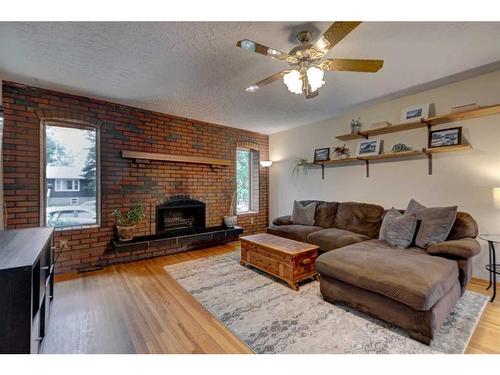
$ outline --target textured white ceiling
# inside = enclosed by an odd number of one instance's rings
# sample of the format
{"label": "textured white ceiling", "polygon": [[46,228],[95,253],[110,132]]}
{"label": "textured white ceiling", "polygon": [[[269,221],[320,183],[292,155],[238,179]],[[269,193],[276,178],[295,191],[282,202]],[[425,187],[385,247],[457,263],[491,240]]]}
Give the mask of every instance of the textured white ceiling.
{"label": "textured white ceiling", "polygon": [[484,65],[500,61],[500,23],[407,23],[371,22],[363,23],[329,53],[327,57],[385,59],[384,69],[375,74],[341,72],[327,73],[326,82],[318,97],[312,100],[289,93],[281,80],[253,93],[246,93],[243,88],[287,67],[285,63],[240,49],[235,46],[237,39],[248,38],[286,52],[295,46],[294,35],[302,29],[312,30],[318,35],[327,29],[331,22],[310,23],[244,22],[224,23],[186,22],[144,23],[138,22],[90,23],[0,23],[0,77],[51,89],[61,90],[175,115],[252,130],[268,134],[330,118],[353,106]]}

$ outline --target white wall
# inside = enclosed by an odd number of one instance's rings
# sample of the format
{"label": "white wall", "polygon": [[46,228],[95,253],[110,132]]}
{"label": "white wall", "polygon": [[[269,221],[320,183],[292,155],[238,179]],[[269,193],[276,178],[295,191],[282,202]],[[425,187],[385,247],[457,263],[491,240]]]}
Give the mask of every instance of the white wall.
{"label": "white wall", "polygon": [[[374,203],[387,207],[405,208],[410,198],[414,198],[423,204],[429,206],[459,205],[459,210],[469,212],[478,221],[480,233],[500,233],[500,211],[493,207],[492,187],[500,187],[500,115],[445,124],[435,128],[462,126],[465,139],[474,147],[469,151],[434,155],[433,175],[428,175],[427,159],[396,161],[370,164],[370,177],[366,178],[364,165],[330,167],[325,169],[325,179],[321,180],[321,169],[310,169],[306,175],[292,176],[295,158],[306,157],[311,160],[315,148],[337,146],[346,143],[354,154],[358,141],[340,142],[335,139],[336,135],[349,132],[350,119],[360,116],[365,129],[375,122],[386,120],[392,123],[399,123],[400,109],[424,103],[434,103],[436,114],[448,113],[452,107],[476,102],[480,105],[500,104],[500,71],[498,71],[409,96],[366,107],[336,118],[270,135],[270,157],[274,162],[270,172],[270,218],[290,213],[293,199],[317,199],[335,201],[353,201]],[[384,150],[389,151],[393,144],[402,142],[417,149],[427,146],[427,128],[381,136],[385,144]],[[487,245],[482,240],[482,253],[474,259],[474,276],[487,279],[489,274],[483,269],[487,261]]]}

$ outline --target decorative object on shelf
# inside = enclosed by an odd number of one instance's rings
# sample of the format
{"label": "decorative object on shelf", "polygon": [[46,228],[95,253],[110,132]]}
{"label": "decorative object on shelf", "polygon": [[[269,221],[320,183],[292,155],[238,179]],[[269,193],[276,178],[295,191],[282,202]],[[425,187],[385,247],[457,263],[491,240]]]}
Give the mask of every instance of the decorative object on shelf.
{"label": "decorative object on shelf", "polygon": [[136,225],[140,223],[145,218],[144,207],[142,204],[138,203],[124,215],[119,209],[115,209],[112,214],[115,219],[118,238],[121,241],[129,241],[133,239]]}
{"label": "decorative object on shelf", "polygon": [[331,160],[330,159],[330,148],[328,147],[329,148],[324,148],[316,149],[314,153],[314,162]]}
{"label": "decorative object on shelf", "polygon": [[362,124],[359,117],[356,119],[352,119],[350,124],[351,128],[351,133],[356,134],[354,133],[358,133],[361,130]]}
{"label": "decorative object on shelf", "polygon": [[378,155],[380,152],[381,140],[379,139],[369,139],[367,140],[363,140],[358,143],[357,153],[357,157]]}
{"label": "decorative object on shelf", "polygon": [[453,114],[460,113],[475,110],[480,108],[480,106],[476,103],[471,103],[465,105],[453,107],[451,109],[451,113],[455,113]]}
{"label": "decorative object on shelf", "polygon": [[295,174],[299,175],[300,173],[301,167],[305,176],[307,173],[307,165],[308,167],[307,159],[303,158],[297,158],[294,167],[292,171],[292,176],[296,175]]}
{"label": "decorative object on shelf", "polygon": [[344,159],[349,157],[350,155],[350,151],[348,147],[347,148],[345,144],[343,146],[335,147],[333,151],[335,159]]}
{"label": "decorative object on shelf", "polygon": [[401,123],[414,122],[419,120],[423,118],[427,118],[429,114],[429,109],[430,105],[428,102],[427,104],[423,104],[403,109],[401,115],[401,120],[400,118]]}
{"label": "decorative object on shelf", "polygon": [[373,123],[370,127],[371,130],[382,128],[384,128],[392,126],[392,124],[390,122],[386,121],[378,121],[380,122]]}
{"label": "decorative object on shelf", "polygon": [[453,127],[455,128],[450,128],[431,131],[429,133],[428,146],[429,148],[444,147],[451,146],[460,145],[462,141],[462,127]]}
{"label": "decorative object on shelf", "polygon": [[411,149],[412,148],[403,143],[398,143],[392,146],[392,152],[396,153],[401,152],[410,151]]}
{"label": "decorative object on shelf", "polygon": [[236,189],[232,195],[230,206],[229,210],[228,215],[224,216],[224,223],[227,228],[233,228],[236,226],[237,222],[237,216],[233,213],[235,213],[235,211]]}
{"label": "decorative object on shelf", "polygon": [[271,167],[273,162],[270,160],[262,160],[261,162],[260,160],[260,165],[265,168],[267,168]]}

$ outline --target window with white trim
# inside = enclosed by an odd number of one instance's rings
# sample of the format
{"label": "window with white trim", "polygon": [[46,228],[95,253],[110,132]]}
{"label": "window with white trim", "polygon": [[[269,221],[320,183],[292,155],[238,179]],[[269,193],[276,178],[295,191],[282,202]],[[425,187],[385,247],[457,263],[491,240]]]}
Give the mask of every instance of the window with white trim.
{"label": "window with white trim", "polygon": [[237,189],[236,200],[237,214],[243,213],[258,212],[259,210],[259,152],[256,150],[244,148],[237,148],[236,163],[236,185]]}
{"label": "window with white trim", "polygon": [[[42,124],[44,132],[44,177],[45,201],[43,205],[45,225],[59,227],[94,225],[98,223],[98,187],[99,166],[98,143],[98,128],[70,123],[59,123],[47,122]],[[80,202],[87,202],[81,206]]]}

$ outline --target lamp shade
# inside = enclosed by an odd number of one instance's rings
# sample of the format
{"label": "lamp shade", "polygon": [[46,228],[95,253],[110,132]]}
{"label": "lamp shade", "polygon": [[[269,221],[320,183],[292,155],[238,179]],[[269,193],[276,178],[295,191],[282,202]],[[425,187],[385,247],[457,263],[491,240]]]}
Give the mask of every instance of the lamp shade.
{"label": "lamp shade", "polygon": [[263,167],[268,168],[272,165],[273,162],[269,160],[262,160],[264,161],[260,161],[260,165]]}
{"label": "lamp shade", "polygon": [[493,188],[493,200],[494,206],[496,209],[500,209],[500,188],[496,187],[497,188]]}

